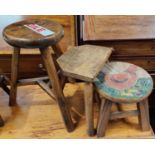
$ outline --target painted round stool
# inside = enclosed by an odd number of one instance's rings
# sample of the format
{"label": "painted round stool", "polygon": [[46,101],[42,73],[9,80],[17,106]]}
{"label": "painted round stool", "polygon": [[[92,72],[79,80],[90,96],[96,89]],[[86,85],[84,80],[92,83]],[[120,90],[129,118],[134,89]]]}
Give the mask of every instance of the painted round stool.
{"label": "painted round stool", "polygon": [[[150,75],[143,69],[135,65],[129,63],[121,62],[110,62],[105,65],[103,69],[98,75],[94,82],[98,92],[101,98],[101,103],[100,114],[97,129],[97,136],[100,137],[104,136],[108,122],[110,119],[121,118],[138,115],[140,125],[142,130],[145,131],[150,129],[149,117],[148,98],[148,97],[152,91],[153,87],[153,81]],[[113,103],[119,104],[123,104],[136,103],[137,105],[137,110],[131,111],[121,112],[114,115],[110,111]]]}
{"label": "painted round stool", "polygon": [[60,84],[59,81],[58,73],[56,64],[56,60],[62,53],[61,49],[58,44],[61,39],[62,39],[64,35],[64,31],[62,26],[59,23],[49,20],[30,19],[28,20],[20,21],[7,26],[3,31],[3,36],[5,41],[12,46],[13,46],[14,49],[12,57],[11,75],[11,79],[10,86],[11,84],[10,93],[10,98],[9,102],[10,106],[12,106],[16,104],[17,85],[18,75],[20,49],[23,48],[30,48],[32,49],[37,48],[39,49],[47,71],[49,79],[52,84],[52,89],[59,106],[63,119],[64,123],[65,124],[68,131],[73,131],[75,127],[71,117],[70,112],[67,106],[66,100],[63,94],[63,92]]}

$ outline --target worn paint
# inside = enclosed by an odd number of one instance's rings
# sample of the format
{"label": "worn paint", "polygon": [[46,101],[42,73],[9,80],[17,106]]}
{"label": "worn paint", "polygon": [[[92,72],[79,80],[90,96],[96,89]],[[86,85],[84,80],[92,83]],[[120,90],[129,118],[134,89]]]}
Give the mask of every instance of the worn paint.
{"label": "worn paint", "polygon": [[[117,72],[114,68],[115,72],[113,71],[113,67],[117,68],[117,62],[114,66],[114,62],[111,66],[111,63],[109,63],[108,68],[110,65],[111,72],[109,71],[108,73],[107,71],[109,68],[103,69],[98,75],[94,82],[97,88],[105,94],[114,98],[125,99],[134,99],[136,100],[143,97],[147,96],[151,91],[153,87],[153,83],[152,79],[146,71],[141,68],[131,64],[126,63],[123,63],[121,68],[120,71],[118,67]],[[124,72],[122,69],[124,65]]]}

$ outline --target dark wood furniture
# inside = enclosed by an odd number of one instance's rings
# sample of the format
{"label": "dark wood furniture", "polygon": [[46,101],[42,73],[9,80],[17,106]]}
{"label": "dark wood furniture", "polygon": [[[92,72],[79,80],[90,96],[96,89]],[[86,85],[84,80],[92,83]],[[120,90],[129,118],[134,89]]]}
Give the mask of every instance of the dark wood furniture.
{"label": "dark wood furniture", "polygon": [[[103,69],[100,72],[97,77],[94,81],[94,83],[101,99],[101,103],[100,114],[97,129],[97,136],[100,137],[105,136],[105,132],[107,127],[108,122],[111,118],[111,120],[133,116],[138,116],[139,120],[139,124],[141,127],[142,131],[147,131],[151,129],[150,127],[149,116],[148,101],[148,97],[152,91],[153,87],[153,82],[151,76],[143,69],[135,65],[129,63],[119,62],[110,62],[106,64],[105,64]],[[121,107],[122,104],[134,104],[132,103],[136,103],[137,107],[137,110],[132,110],[122,111],[120,107]],[[118,111],[112,113],[111,111],[113,103],[114,105],[115,103],[118,107]]]}
{"label": "dark wood furniture", "polygon": [[92,84],[95,78],[108,60],[111,54],[113,49],[111,48],[99,46],[85,45],[81,46],[71,48],[68,50],[61,56],[57,59],[57,61],[59,65],[62,70],[64,75],[72,78],[81,80],[85,82],[86,82],[86,84],[84,90],[85,113],[86,115],[87,127],[88,135],[90,135],[91,136],[95,134],[94,126],[93,107],[93,96],[94,92],[93,88],[93,84]]}
{"label": "dark wood furniture", "polygon": [[[155,82],[155,25],[155,16],[127,16],[123,15],[119,16],[107,16],[101,15],[103,16],[78,16],[78,26],[79,30],[78,37],[78,41],[79,45],[85,44],[100,45],[111,47],[113,47],[115,50],[111,56],[111,60],[128,62],[142,67],[149,72]],[[149,99],[150,100],[149,104],[152,125],[153,125],[155,129],[155,114],[154,116],[155,110],[155,106],[154,102],[155,94],[154,90]]]}
{"label": "dark wood furniture", "polygon": [[26,48],[26,49],[30,48],[32,49],[37,48],[39,49],[49,77],[50,81],[52,85],[52,90],[58,103],[63,119],[67,129],[69,132],[74,130],[74,124],[71,117],[67,102],[64,96],[63,92],[59,79],[59,72],[57,69],[56,63],[56,59],[62,54],[61,48],[59,47],[58,42],[62,39],[64,35],[64,31],[62,26],[59,23],[48,20],[30,19],[31,20],[26,20],[14,23],[6,27],[3,31],[3,36],[6,42],[11,45],[14,49],[12,57],[11,75],[11,79],[10,83],[11,87],[10,92],[10,97],[9,104],[12,106],[16,104],[17,86],[19,62],[21,48]]}
{"label": "dark wood furniture", "polygon": [[114,60],[119,60],[129,62],[137,65],[142,67],[148,71],[152,76],[154,79],[155,67],[155,41],[154,43],[155,37],[155,16],[80,16],[79,23],[80,23],[79,27],[80,29],[79,40],[79,44],[88,44],[86,43],[98,45],[109,46],[113,47],[115,50],[112,55],[111,59]]}

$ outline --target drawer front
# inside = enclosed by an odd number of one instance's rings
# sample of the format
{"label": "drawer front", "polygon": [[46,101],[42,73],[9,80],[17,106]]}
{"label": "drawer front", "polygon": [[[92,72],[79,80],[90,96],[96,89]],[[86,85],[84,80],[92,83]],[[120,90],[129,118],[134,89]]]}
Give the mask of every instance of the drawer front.
{"label": "drawer front", "polygon": [[155,41],[153,40],[135,40],[137,41],[131,40],[133,41],[92,41],[84,42],[84,44],[91,44],[103,46],[112,47],[114,48],[113,55],[116,56],[114,55],[118,56],[116,55],[123,56],[155,56]]}
{"label": "drawer front", "polygon": [[[39,76],[46,75],[46,72],[42,69],[41,69],[43,65],[42,65],[43,63],[41,59],[40,55],[33,55],[29,54],[31,55],[22,55],[20,56],[19,65],[19,78],[30,78]],[[11,67],[11,55],[0,55],[0,71],[1,75],[3,73],[9,77],[10,77]]]}

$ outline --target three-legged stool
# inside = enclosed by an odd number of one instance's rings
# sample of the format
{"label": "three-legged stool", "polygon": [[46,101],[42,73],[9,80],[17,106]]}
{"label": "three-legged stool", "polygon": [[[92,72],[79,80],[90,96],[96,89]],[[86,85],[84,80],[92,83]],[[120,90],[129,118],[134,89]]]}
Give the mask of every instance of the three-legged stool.
{"label": "three-legged stool", "polygon": [[21,21],[10,25],[6,27],[3,31],[3,36],[6,42],[12,46],[13,46],[14,51],[13,52],[12,58],[11,73],[11,84],[10,94],[9,105],[12,106],[16,104],[17,85],[18,71],[19,66],[20,50],[22,48],[32,48],[32,49],[36,48],[40,49],[40,52],[45,65],[46,70],[47,70],[50,81],[52,85],[52,88],[60,109],[63,119],[64,122],[68,131],[73,131],[74,127],[75,127],[71,117],[70,112],[68,108],[66,100],[63,94],[58,75],[56,63],[54,55],[55,56],[56,54],[56,58],[62,54],[62,52],[58,44],[58,43],[64,35],[64,31],[62,26],[59,24],[55,22],[47,20],[24,20],[26,21]]}
{"label": "three-legged stool", "polygon": [[95,134],[93,118],[93,96],[94,92],[93,85],[93,81],[101,70],[107,61],[111,54],[113,49],[111,48],[101,46],[85,45],[81,45],[83,46],[79,46],[71,48],[61,56],[57,59],[57,61],[65,76],[66,76],[70,77],[74,79],[78,79],[83,81],[87,84],[85,84],[84,96],[86,119],[87,123],[88,135],[92,136],[93,135]]}
{"label": "three-legged stool", "polygon": [[[98,91],[102,101],[101,102],[100,114],[97,129],[97,136],[100,137],[105,135],[106,128],[108,124],[108,121],[113,119],[134,116],[138,115],[140,125],[142,130],[145,131],[150,129],[149,114],[148,101],[148,97],[152,91],[153,87],[153,82],[151,76],[143,69],[135,65],[127,63],[121,62],[110,62],[105,65],[102,70],[94,81],[96,88],[97,92]],[[111,108],[113,103],[114,105],[115,103],[119,105],[120,104],[125,104],[136,103],[137,105],[137,110],[128,111],[124,112],[120,111],[119,112],[111,113]]]}

